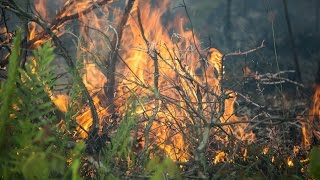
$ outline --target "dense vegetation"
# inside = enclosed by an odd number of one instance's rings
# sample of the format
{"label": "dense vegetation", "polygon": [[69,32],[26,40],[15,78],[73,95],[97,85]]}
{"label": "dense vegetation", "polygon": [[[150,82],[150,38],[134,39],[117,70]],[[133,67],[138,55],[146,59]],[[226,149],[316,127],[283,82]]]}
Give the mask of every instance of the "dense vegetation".
{"label": "dense vegetation", "polygon": [[[181,6],[189,21],[184,27],[193,39],[189,41],[181,41],[179,35],[170,37],[173,45],[183,54],[182,47],[186,44],[195,45],[195,55],[186,54],[204,61],[204,69],[198,70],[194,73],[212,73],[214,78],[219,80],[215,87],[208,84],[217,82],[192,76],[184,62],[184,56],[170,57],[176,66],[168,66],[175,72],[177,83],[161,72],[161,63],[166,62],[165,55],[175,51],[168,48],[171,42],[163,45],[167,48],[165,52],[161,51],[161,47],[154,43],[144,22],[153,23],[146,20],[141,20],[142,9],[135,10],[135,2],[129,0],[115,30],[111,25],[106,32],[84,26],[95,30],[93,34],[90,30],[83,34],[68,32],[72,36],[76,36],[72,53],[68,53],[59,34],[59,27],[92,11],[96,14],[109,1],[96,1],[88,6],[82,13],[77,12],[64,18],[58,16],[49,20],[41,17],[16,1],[0,0],[0,7],[2,12],[0,24],[8,31],[5,13],[9,12],[26,24],[14,28],[14,33],[5,32],[11,36],[8,41],[0,37],[3,49],[8,48],[9,55],[0,61],[0,72],[5,71],[5,75],[0,74],[0,179],[186,179],[310,179],[320,179],[320,149],[317,140],[318,126],[314,125],[319,121],[317,103],[296,76],[281,76],[296,72],[278,69],[275,73],[269,73],[268,69],[253,74],[249,66],[243,67],[245,82],[233,78],[240,75],[233,70],[239,63],[232,64],[224,69],[224,64],[219,62],[228,58],[247,57],[252,53],[266,47],[263,40],[261,45],[244,52],[240,51],[223,55],[213,47],[208,50],[198,49],[195,36],[197,28],[205,25],[206,21],[191,22],[195,16],[212,16],[208,10],[220,7],[223,2],[218,0],[213,3],[197,3],[189,9],[186,3],[172,3],[171,6]],[[116,68],[123,68],[112,61],[125,61],[121,57],[131,57],[125,52],[133,50],[124,48],[127,42],[121,37],[129,33],[130,16],[136,18],[136,25],[142,42],[146,44],[147,50],[135,48],[144,53],[145,60],[151,62],[151,81],[147,83],[134,82],[142,89],[128,90],[126,95],[118,97],[116,88],[105,89],[103,95],[89,88],[91,84],[85,81],[84,75],[87,67],[85,57],[96,58],[94,63],[107,78],[106,85],[118,86],[121,79],[132,80],[122,74],[116,74]],[[61,83],[61,77],[67,74],[70,81],[63,80],[67,85],[68,102],[65,107],[57,106],[57,88]],[[167,82],[171,82],[177,99],[170,99],[161,86]],[[44,29],[32,38],[29,29],[22,26],[32,22]],[[85,49],[91,45],[86,40],[93,41],[97,39],[103,41],[106,47],[97,45],[94,50]],[[87,127],[78,119],[88,112],[91,125]],[[108,55],[106,64],[99,62],[106,50]],[[226,120],[224,115],[229,107],[233,113]],[[182,143],[173,137],[177,134],[181,136],[183,148],[179,147]],[[155,138],[163,138],[162,134],[169,134],[170,138],[161,140]],[[62,8],[61,14],[70,6],[75,5],[71,3]],[[61,74],[56,72],[62,65],[65,71]],[[218,57],[217,62],[209,62],[214,55]],[[206,104],[210,100],[219,105],[210,106]],[[253,140],[244,138],[253,134],[257,138]],[[295,93],[302,93],[292,98],[285,98]],[[65,63],[56,63],[59,58],[65,59]],[[223,72],[225,70],[234,72],[233,76]],[[115,7],[124,6],[123,2],[116,3]],[[204,51],[208,54],[205,58],[200,52]],[[117,33],[110,35],[109,28]],[[205,63],[212,64],[216,67],[205,66]],[[165,41],[167,37],[163,35],[160,39]],[[226,50],[229,44],[222,44]],[[236,95],[243,98],[236,101]],[[172,123],[183,119],[182,123]],[[166,118],[174,121],[161,121]],[[168,129],[161,129],[163,124]],[[181,103],[176,102],[180,96]],[[150,7],[158,5],[154,2]],[[235,117],[235,121],[227,121]],[[167,23],[168,18],[161,23]],[[312,100],[302,100],[306,97]],[[94,77],[98,79],[98,72]],[[85,37],[86,33],[92,36]],[[175,118],[172,112],[177,113]],[[107,109],[108,114],[103,113]],[[103,36],[94,37],[98,34]]]}

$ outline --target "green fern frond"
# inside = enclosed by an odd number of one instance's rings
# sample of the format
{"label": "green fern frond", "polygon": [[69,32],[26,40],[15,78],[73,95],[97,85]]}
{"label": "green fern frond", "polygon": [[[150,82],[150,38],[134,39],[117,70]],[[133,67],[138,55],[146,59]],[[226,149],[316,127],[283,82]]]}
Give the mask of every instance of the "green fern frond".
{"label": "green fern frond", "polygon": [[[34,51],[34,59],[29,59],[24,70],[18,68],[20,56],[20,32],[15,39],[10,59],[8,78],[5,83],[1,86],[0,95],[1,99],[0,106],[0,128],[1,132],[0,141],[0,179],[47,179],[53,177],[58,177],[62,178],[64,175],[68,175],[68,170],[65,167],[66,159],[71,156],[75,162],[79,161],[79,157],[73,157],[74,151],[71,149],[65,149],[64,145],[67,138],[56,129],[55,123],[61,120],[57,117],[54,112],[56,108],[50,99],[55,83],[54,67],[52,61],[54,58],[54,49],[48,43]],[[72,165],[72,173],[78,171],[79,166]]]}
{"label": "green fern frond", "polygon": [[0,156],[6,156],[5,150],[8,142],[8,140],[10,137],[10,132],[9,134],[10,126],[8,126],[8,125],[10,118],[10,112],[12,111],[13,107],[13,101],[14,93],[16,90],[16,78],[18,74],[18,71],[17,71],[19,63],[20,55],[20,44],[21,38],[20,31],[18,31],[14,40],[11,55],[9,59],[8,74],[8,78],[1,89],[1,92],[0,97],[2,101],[1,103],[0,101]]}
{"label": "green fern frond", "polygon": [[48,122],[52,121],[55,118],[52,114],[54,106],[49,96],[52,94],[52,90],[54,85],[54,81],[55,75],[53,72],[54,67],[51,66],[52,62],[54,58],[53,48],[51,48],[49,43],[47,43],[43,46],[34,51],[34,61],[30,61],[26,66],[26,71],[20,70],[21,77],[18,81],[19,86],[18,97],[21,97],[21,99],[17,105],[19,109],[23,109],[19,115],[21,115],[19,119],[24,117],[31,121],[35,121],[44,120]]}
{"label": "green fern frond", "polygon": [[130,150],[131,136],[131,132],[134,128],[136,124],[135,120],[136,116],[135,112],[135,107],[134,107],[129,111],[127,112],[124,118],[121,122],[114,137],[112,139],[112,144],[113,146],[111,152],[111,154],[114,158],[114,156],[121,157],[125,157],[129,156]]}
{"label": "green fern frond", "polygon": [[12,105],[13,100],[12,98],[14,94],[16,87],[16,80],[18,73],[17,68],[18,70],[19,60],[21,55],[20,48],[21,34],[18,30],[15,40],[14,40],[12,52],[9,59],[8,76],[8,78],[1,93],[1,97],[2,101],[0,109],[1,124],[1,128],[3,127],[2,123],[9,119],[10,110]]}

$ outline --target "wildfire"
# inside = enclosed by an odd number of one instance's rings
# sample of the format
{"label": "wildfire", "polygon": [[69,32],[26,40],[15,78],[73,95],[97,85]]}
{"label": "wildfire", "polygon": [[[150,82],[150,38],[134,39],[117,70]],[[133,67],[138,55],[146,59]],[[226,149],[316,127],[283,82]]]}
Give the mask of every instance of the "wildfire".
{"label": "wildfire", "polygon": [[320,139],[320,135],[317,129],[319,128],[320,112],[320,85],[318,84],[317,83],[314,87],[314,94],[313,94],[311,106],[309,108],[309,115],[307,121],[302,121],[302,130],[301,128],[302,134],[302,147],[307,150],[309,150],[311,146],[313,138],[316,137],[314,138]]}
{"label": "wildfire", "polygon": [[[139,102],[139,106],[136,111],[139,116],[143,143],[150,139],[145,146],[160,148],[166,155],[175,160],[186,161],[190,158],[191,144],[199,144],[199,139],[202,135],[202,130],[205,125],[209,124],[214,116],[220,123],[236,121],[240,118],[235,116],[233,106],[236,100],[236,93],[232,91],[221,89],[221,81],[223,73],[222,53],[213,47],[207,51],[201,49],[199,40],[190,29],[185,28],[188,21],[180,12],[172,22],[164,22],[162,18],[170,5],[170,0],[159,1],[156,9],[149,3],[136,1],[126,25],[123,30],[123,37],[117,40],[119,32],[115,32],[114,24],[120,23],[120,10],[112,10],[97,5],[97,1],[85,0],[80,2],[68,0],[64,3],[63,11],[53,20],[58,20],[79,13],[78,19],[80,23],[77,56],[79,63],[83,63],[82,79],[92,98],[100,120],[100,125],[104,126],[102,119],[109,115],[108,109],[105,105],[107,100],[104,90],[104,86],[108,81],[106,75],[108,70],[105,66],[112,53],[107,36],[115,38],[120,46],[119,53],[122,61],[117,64],[116,73],[116,82],[115,103],[119,114],[123,114],[127,109],[126,100],[133,96]],[[86,103],[82,113],[75,118],[81,127],[79,129],[80,137],[85,138],[92,123],[91,112]],[[222,127],[226,132],[234,134],[238,139],[251,143],[254,139],[254,133],[245,131],[247,124],[233,127]],[[62,112],[68,111],[69,98],[68,94],[52,95],[52,100]],[[214,164],[226,160],[226,154],[221,150],[214,159]],[[39,31],[37,26],[31,23],[30,40],[34,39]],[[98,6],[97,11],[83,15],[87,8]],[[45,0],[35,8],[41,12],[45,12],[44,6]],[[230,144],[227,136],[223,138],[215,138]],[[59,35],[67,32],[63,28],[59,30]],[[33,44],[37,46],[44,41],[39,40]],[[229,97],[224,99],[219,97],[225,94]],[[114,19],[109,19],[109,13],[113,15]],[[244,156],[247,156],[247,150],[244,148]],[[58,29],[54,29],[54,33],[58,33]],[[48,15],[39,13],[44,17]]]}

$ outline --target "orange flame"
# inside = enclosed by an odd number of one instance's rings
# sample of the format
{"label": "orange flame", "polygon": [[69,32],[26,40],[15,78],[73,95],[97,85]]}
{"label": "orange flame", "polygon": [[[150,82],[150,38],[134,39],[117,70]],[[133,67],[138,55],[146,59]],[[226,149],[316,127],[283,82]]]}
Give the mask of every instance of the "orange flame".
{"label": "orange flame", "polygon": [[222,151],[218,152],[214,159],[214,164],[218,164],[220,162],[225,162],[226,157],[226,153]]}
{"label": "orange flame", "polygon": [[315,135],[317,139],[320,139],[320,134],[315,129],[319,128],[320,112],[320,85],[318,84],[316,84],[314,88],[315,91],[314,92],[311,105],[309,109],[309,115],[308,122],[302,122],[302,147],[307,150],[309,150],[311,146],[313,137]]}
{"label": "orange flame", "polygon": [[289,167],[293,167],[294,165],[293,159],[290,157],[289,156],[287,160],[287,164]]}
{"label": "orange flame", "polygon": [[[312,104],[310,117],[312,120],[313,121],[319,120],[320,118],[320,85],[318,84],[314,87],[315,91],[313,97],[313,104]],[[315,122],[314,122],[312,123],[317,123]]]}

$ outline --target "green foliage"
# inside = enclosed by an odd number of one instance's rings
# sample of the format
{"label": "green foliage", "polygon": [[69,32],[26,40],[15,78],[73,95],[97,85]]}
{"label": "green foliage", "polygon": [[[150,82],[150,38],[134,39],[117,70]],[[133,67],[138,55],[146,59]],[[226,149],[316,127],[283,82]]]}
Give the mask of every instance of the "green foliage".
{"label": "green foliage", "polygon": [[[108,147],[104,152],[103,156],[104,160],[103,166],[100,165],[99,178],[104,179],[118,179],[124,175],[116,170],[116,169],[120,168],[128,173],[135,175],[133,171],[136,169],[145,169],[145,171],[136,172],[138,175],[146,173],[147,175],[152,174],[151,180],[152,179],[154,180],[167,178],[172,179],[181,179],[179,168],[176,165],[170,158],[166,158],[161,161],[160,158],[156,157],[148,161],[146,166],[142,163],[145,159],[137,159],[135,152],[132,151],[134,140],[133,136],[134,132],[137,128],[136,123],[137,116],[136,111],[137,102],[131,102],[131,100],[127,101],[131,104],[127,106],[130,107],[127,111],[115,133],[112,137],[111,135],[112,146]],[[140,158],[144,155],[140,154]],[[115,167],[120,164],[120,167]]]}
{"label": "green foliage", "polygon": [[112,150],[111,152],[112,156],[122,157],[126,157],[129,156],[130,152],[130,144],[132,140],[131,139],[131,132],[135,126],[135,121],[136,115],[134,111],[135,111],[135,108],[132,108],[125,116],[120,125],[115,135],[112,139]]}
{"label": "green foliage", "polygon": [[98,169],[100,178],[103,179],[118,179],[121,175],[114,171],[116,165],[121,164],[122,168],[130,168],[135,160],[135,155],[131,152],[132,144],[132,132],[136,125],[135,118],[136,120],[135,106],[128,111],[124,117],[119,125],[115,134],[111,138],[111,145],[104,150],[103,156],[103,165]]}
{"label": "green foliage", "polygon": [[[19,44],[21,40],[21,33],[18,31],[15,39],[13,43],[13,48],[12,53],[9,59],[8,78],[8,79],[5,84],[6,88],[1,91],[1,96],[2,102],[0,110],[0,114],[3,120],[9,119],[9,113],[10,106],[12,103],[12,97],[14,94],[16,87],[15,79],[17,76],[17,69],[19,64],[20,54],[21,54],[20,50],[20,46]],[[5,127],[2,124],[1,127]],[[3,122],[5,121],[0,121]]]}
{"label": "green foliage", "polygon": [[0,105],[1,105],[0,110],[0,160],[1,158],[0,167],[0,174],[2,174],[2,178],[7,179],[9,174],[7,168],[8,170],[8,168],[5,163],[5,159],[7,158],[7,155],[5,150],[11,147],[7,147],[8,142],[8,138],[9,140],[11,135],[9,131],[11,128],[9,124],[10,122],[10,113],[12,109],[13,99],[14,92],[16,91],[16,83],[15,79],[16,79],[18,73],[17,70],[19,62],[20,56],[20,49],[19,42],[20,44],[21,35],[19,31],[18,31],[15,39],[13,45],[12,53],[9,59],[8,75],[8,79],[7,80],[1,88],[0,93],[1,91],[0,97],[2,101]]}
{"label": "green foliage", "polygon": [[50,114],[54,111],[54,106],[49,96],[54,85],[54,81],[53,80],[55,76],[53,73],[53,66],[51,66],[51,63],[54,58],[53,49],[54,48],[50,48],[49,42],[42,47],[39,47],[34,53],[34,60],[30,60],[26,66],[26,70],[19,69],[21,76],[17,81],[20,87],[17,93],[20,100],[17,104],[19,108],[24,110],[17,113],[18,119],[24,119],[27,121],[35,122],[38,121],[46,121],[45,123],[51,122],[56,117]]}
{"label": "green foliage", "polygon": [[49,175],[49,171],[46,160],[46,154],[42,152],[38,152],[40,153],[33,153],[29,156],[25,162],[22,167],[22,173],[25,179],[47,179]]}
{"label": "green foliage", "polygon": [[[54,58],[54,49],[50,47],[50,42],[34,51],[34,59],[29,59],[24,71],[18,67],[21,53],[20,44],[21,40],[19,31],[15,39],[9,62],[8,71],[8,79],[1,85],[0,96],[3,101],[0,102],[0,162],[0,179],[45,179],[54,178],[79,179],[80,155],[85,147],[83,143],[77,143],[74,149],[66,148],[70,142],[70,137],[65,136],[59,132],[55,124],[60,120],[55,113],[56,109],[50,98],[54,84],[54,79],[53,66],[51,62]],[[67,160],[71,160],[71,165],[67,167]]]}
{"label": "green foliage", "polygon": [[82,154],[84,149],[85,149],[85,145],[84,142],[79,142],[81,143],[77,143],[76,147],[74,149],[72,155],[73,153],[73,160],[71,165],[72,179],[73,180],[81,179],[79,171],[81,165],[80,160]]}
{"label": "green foliage", "polygon": [[313,147],[310,154],[310,158],[309,171],[313,178],[319,180],[320,178],[320,148],[318,147]]}
{"label": "green foliage", "polygon": [[155,158],[151,159],[147,165],[147,172],[152,173],[152,177],[150,178],[151,180],[168,179],[182,179],[180,175],[179,169],[177,167],[173,161],[169,158],[168,157],[161,161],[159,157],[153,157]]}

